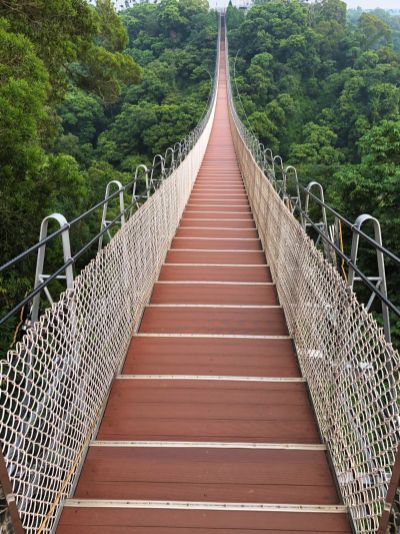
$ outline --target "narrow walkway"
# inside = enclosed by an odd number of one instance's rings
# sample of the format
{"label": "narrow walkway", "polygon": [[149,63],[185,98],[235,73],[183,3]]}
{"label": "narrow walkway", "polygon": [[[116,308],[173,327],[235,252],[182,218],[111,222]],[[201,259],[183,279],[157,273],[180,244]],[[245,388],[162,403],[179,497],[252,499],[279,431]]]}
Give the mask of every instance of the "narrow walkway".
{"label": "narrow walkway", "polygon": [[63,510],[58,533],[113,534],[220,533],[296,532],[317,533],[350,532],[345,513],[339,502],[324,450],[320,440],[304,382],[300,375],[292,345],[255,227],[237,163],[229,129],[224,58],[222,50],[217,111],[207,152],[188,204],[144,316],[139,333],[133,339],[122,374],[114,382],[106,411],[95,442],[90,447],[74,496]]}

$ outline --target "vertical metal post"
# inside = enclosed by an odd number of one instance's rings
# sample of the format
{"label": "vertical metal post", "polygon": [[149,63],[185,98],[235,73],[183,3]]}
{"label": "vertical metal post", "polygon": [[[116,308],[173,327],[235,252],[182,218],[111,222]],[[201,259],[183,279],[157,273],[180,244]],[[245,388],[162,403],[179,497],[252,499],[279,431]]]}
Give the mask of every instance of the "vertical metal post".
{"label": "vertical metal post", "polygon": [[176,142],[174,146],[174,151],[177,152],[177,156],[178,164],[179,166],[182,161],[182,147],[181,142]]}
{"label": "vertical metal post", "polygon": [[[150,190],[152,187],[154,192],[155,192],[160,183],[165,179],[165,162],[164,157],[160,154],[156,154],[153,159],[151,171],[150,176],[149,184]],[[156,169],[158,163],[157,160],[159,160],[160,168],[160,177],[158,178],[154,178],[155,169]],[[178,142],[179,146],[180,148],[180,142],[179,144]]]}
{"label": "vertical metal post", "polygon": [[[149,178],[148,168],[143,164],[141,164],[137,166],[135,173],[132,198],[132,204],[135,200],[137,205],[138,205],[136,194],[137,183],[139,178],[139,175],[140,171],[143,171],[145,176],[146,191],[146,195],[147,199],[150,197]],[[131,211],[131,216],[132,214],[132,209]]]}
{"label": "vertical metal post", "polygon": [[[111,187],[115,185],[119,193],[119,200],[120,220],[119,225],[120,223],[121,227],[125,224],[125,218],[124,195],[124,188],[120,181],[116,180],[113,180],[108,183],[106,187],[105,198],[106,202],[103,206],[102,218],[100,231],[101,231],[109,227],[111,221],[107,219],[108,206],[109,204],[108,198],[110,195],[110,191]],[[104,234],[100,234],[98,245],[98,250],[100,251],[102,247],[103,240]],[[111,235],[108,229],[107,233],[109,238],[111,240]]]}
{"label": "vertical metal post", "polygon": [[175,166],[175,161],[174,150],[170,147],[169,146],[166,150],[164,159],[166,163],[168,160],[168,154],[171,153],[171,160],[169,170],[169,174],[174,170]]}
{"label": "vertical metal post", "polygon": [[[319,182],[313,181],[308,184],[306,189],[304,214],[303,221],[303,227],[305,231],[308,227],[313,226],[308,222],[309,216],[309,209],[310,197],[313,189],[317,190],[313,194],[321,201],[316,203],[319,207],[321,212],[321,217],[320,222],[314,223],[320,230],[322,234],[329,238],[329,233],[323,188]],[[335,262],[334,258],[332,256],[332,249],[324,239],[323,242],[323,246],[325,257],[330,263]],[[315,245],[317,247],[321,239],[321,235],[318,235]]]}
{"label": "vertical metal post", "polygon": [[[296,209],[298,209],[300,216],[301,223],[303,224],[302,218],[301,201],[299,185],[298,177],[296,168],[292,165],[288,165],[284,171],[284,186],[285,196],[290,202],[291,206],[289,206],[293,214]],[[295,195],[291,195],[289,191],[287,194],[288,178],[289,172],[293,174],[294,180],[295,191]]]}
{"label": "vertical metal post", "polygon": [[[284,195],[284,189],[286,185],[284,177],[284,170],[283,161],[280,155],[275,155],[272,160],[272,169],[273,181],[273,185],[276,191],[278,192],[279,196],[283,197]],[[275,162],[278,161],[279,163],[279,168],[281,175],[281,179],[279,180],[277,179],[275,169]],[[280,184],[281,188],[278,188]]]}
{"label": "vertical metal post", "polygon": [[[56,221],[63,230],[61,235],[63,252],[64,264],[68,263],[72,259],[71,252],[69,230],[69,224],[63,215],[58,213],[54,213],[44,218],[41,224],[39,242],[43,241],[48,236],[48,224],[50,220]],[[36,289],[49,275],[43,274],[46,249],[46,244],[43,244],[38,250],[36,270],[34,288]],[[58,276],[57,279],[65,280],[68,289],[73,287],[73,268],[71,263],[65,267],[65,275]],[[41,290],[33,299],[31,314],[31,320],[33,323],[38,320],[40,304],[40,300]],[[52,306],[53,302],[49,289],[45,286],[44,291],[49,302]]]}
{"label": "vertical metal post", "polygon": [[[382,237],[380,224],[377,219],[368,214],[362,214],[355,220],[353,232],[351,251],[351,260],[354,265],[357,265],[359,244],[360,236],[357,230],[360,230],[363,224],[368,221],[372,221],[374,232],[374,238],[377,243],[382,246]],[[375,282],[376,286],[385,297],[387,297],[387,288],[385,267],[384,260],[384,255],[382,251],[376,248],[376,253],[378,269],[378,276],[372,276],[368,277],[369,280]],[[381,302],[385,339],[390,343],[391,341],[391,333],[389,313],[389,308],[383,301]],[[354,269],[350,266],[348,276],[348,287],[353,289],[354,285],[354,282],[362,280],[355,275]],[[369,310],[377,294],[372,293],[366,307]]]}
{"label": "vertical metal post", "polygon": [[3,490],[10,518],[14,532],[14,534],[24,534],[24,529],[22,523],[16,503],[15,497],[13,493],[12,486],[9,477],[5,461],[2,453],[0,450],[0,484]]}
{"label": "vertical metal post", "polygon": [[321,184],[315,181],[313,181],[308,184],[306,188],[305,205],[305,210],[304,229],[310,224],[307,221],[307,217],[309,217],[309,208],[310,194],[313,188],[317,190],[316,196],[319,196],[319,200],[322,202],[321,208],[322,222],[318,223],[318,224],[324,231],[328,236],[328,228],[326,210],[324,204],[325,204],[323,188]]}
{"label": "vertical metal post", "polygon": [[395,499],[396,493],[399,489],[400,483],[400,446],[399,444],[397,451],[388,490],[384,505],[384,509],[381,517],[379,523],[377,534],[386,534],[388,530],[392,509]]}

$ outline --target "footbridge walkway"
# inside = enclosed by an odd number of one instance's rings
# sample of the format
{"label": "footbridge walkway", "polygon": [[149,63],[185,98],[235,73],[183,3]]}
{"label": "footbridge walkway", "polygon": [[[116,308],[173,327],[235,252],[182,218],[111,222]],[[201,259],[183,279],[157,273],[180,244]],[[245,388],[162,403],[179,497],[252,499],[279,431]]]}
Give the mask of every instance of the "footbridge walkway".
{"label": "footbridge walkway", "polygon": [[225,36],[222,28],[214,96],[200,136],[188,155],[75,280],[73,287],[34,325],[1,369],[9,384],[4,392],[5,410],[1,418],[4,455],[23,530],[31,532],[122,534],[301,532],[308,533],[377,533],[383,513],[399,439],[398,385],[399,357],[371,316],[313,244],[280,197],[244,137],[244,128],[234,110],[230,89]]}

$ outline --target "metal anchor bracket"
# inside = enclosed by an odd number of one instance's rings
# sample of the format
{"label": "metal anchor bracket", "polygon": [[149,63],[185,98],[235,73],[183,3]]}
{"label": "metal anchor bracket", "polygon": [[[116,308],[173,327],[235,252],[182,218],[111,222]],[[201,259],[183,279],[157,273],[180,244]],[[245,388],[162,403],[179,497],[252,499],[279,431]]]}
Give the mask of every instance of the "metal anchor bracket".
{"label": "metal anchor bracket", "polygon": [[[315,245],[317,247],[321,240],[321,234],[325,236],[329,239],[330,235],[328,226],[323,187],[319,182],[313,181],[306,186],[304,215],[302,223],[304,230],[314,225],[318,228],[320,232],[316,240]],[[319,222],[310,223],[310,198],[313,195],[321,202],[315,201],[320,208],[320,218]],[[332,250],[327,241],[323,239],[323,245],[325,257],[330,263],[334,262],[334,258],[332,256]],[[314,193],[313,190],[317,190]]]}
{"label": "metal anchor bracket", "polygon": [[[150,176],[149,185],[151,189],[155,192],[159,186],[161,182],[165,179],[166,172],[165,171],[165,162],[164,157],[160,154],[156,154],[153,159],[153,161]],[[155,170],[159,165],[160,167],[159,172],[159,176],[155,175]]]}
{"label": "metal anchor bracket", "polygon": [[[300,214],[301,220],[302,218],[301,201],[299,183],[298,178],[297,171],[295,167],[289,164],[284,171],[283,175],[284,179],[283,184],[283,199],[285,203],[293,214],[297,210]],[[294,189],[294,194],[288,193],[288,185],[293,185]]]}
{"label": "metal anchor bracket", "polygon": [[[61,235],[65,270],[65,275],[60,275],[55,278],[65,281],[67,289],[72,288],[74,279],[73,272],[69,230],[70,226],[65,217],[61,214],[57,213],[53,213],[43,219],[41,224],[39,242],[44,241],[48,234],[48,224],[50,220],[56,221],[62,231]],[[34,289],[41,285],[45,280],[51,276],[43,273],[46,248],[46,242],[38,250]],[[31,311],[31,323],[37,322],[39,315],[40,301],[41,291],[34,296]],[[50,304],[53,305],[53,300],[47,285],[43,290]]]}
{"label": "metal anchor bracket", "polygon": [[143,164],[137,166],[135,173],[132,194],[132,200],[130,212],[130,216],[132,216],[134,212],[134,207],[133,209],[134,203],[138,209],[140,206],[139,199],[140,201],[140,195],[137,195],[137,186],[140,172],[144,173],[146,188],[146,198],[147,200],[150,196],[149,174],[147,166]]}
{"label": "metal anchor bracket", "polygon": [[[369,214],[363,214],[356,218],[353,229],[351,252],[351,261],[353,265],[357,266],[359,247],[360,235],[357,230],[361,230],[361,228],[366,221],[371,221],[374,229],[374,238],[378,245],[382,246],[382,240],[381,227],[379,221]],[[377,289],[387,298],[387,292],[386,273],[384,259],[384,253],[376,247],[376,254],[378,270],[378,276],[368,276],[367,279],[374,283]],[[391,341],[391,333],[389,313],[389,307],[382,301],[381,303],[385,338],[390,344]],[[348,275],[348,288],[353,289],[355,282],[362,282],[362,278],[358,277],[350,264]],[[369,311],[377,293],[372,292],[370,297],[366,306],[367,311]]]}
{"label": "metal anchor bracket", "polygon": [[[110,190],[113,186],[117,186],[117,191],[119,191],[119,202],[120,220],[113,224],[118,224],[122,227],[125,223],[124,191],[124,188],[121,182],[117,180],[113,180],[108,183],[106,187],[105,198],[105,203],[103,207],[102,217],[101,224],[100,233],[107,229],[107,235],[110,241],[112,237],[109,229],[113,221],[107,218],[109,202]],[[102,247],[103,241],[104,233],[101,233],[98,244],[98,250],[100,251]]]}
{"label": "metal anchor bracket", "polygon": [[[273,185],[275,189],[282,199],[284,195],[284,189],[286,184],[285,181],[285,175],[283,161],[280,155],[275,155],[272,160],[272,169]],[[276,162],[278,167],[280,175],[280,178],[277,178],[276,169]]]}

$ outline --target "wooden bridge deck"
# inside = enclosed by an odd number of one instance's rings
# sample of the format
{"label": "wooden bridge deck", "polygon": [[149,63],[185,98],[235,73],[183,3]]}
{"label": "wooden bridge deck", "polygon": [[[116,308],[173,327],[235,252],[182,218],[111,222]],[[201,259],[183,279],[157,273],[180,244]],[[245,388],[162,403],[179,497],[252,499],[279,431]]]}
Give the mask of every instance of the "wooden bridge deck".
{"label": "wooden bridge deck", "polygon": [[64,509],[58,528],[58,533],[115,534],[179,534],[282,532],[330,533],[350,531],[346,516],[340,505],[324,448],[321,443],[304,381],[301,377],[285,321],[255,227],[236,159],[229,128],[223,50],[216,116],[207,152],[188,204],[144,316],[139,333],[132,340],[122,374],[115,380],[96,441],[90,446],[74,496]]}

